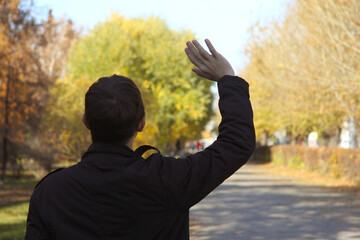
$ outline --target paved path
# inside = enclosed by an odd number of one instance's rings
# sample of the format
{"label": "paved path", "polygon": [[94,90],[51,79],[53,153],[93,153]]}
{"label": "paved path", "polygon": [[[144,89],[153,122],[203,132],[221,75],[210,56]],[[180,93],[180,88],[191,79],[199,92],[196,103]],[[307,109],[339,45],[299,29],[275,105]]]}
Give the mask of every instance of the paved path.
{"label": "paved path", "polygon": [[225,240],[229,239],[254,240],[300,240],[305,239],[328,240],[360,240],[360,196],[332,190],[330,188],[305,185],[294,179],[286,177],[267,175],[262,167],[255,165],[246,165],[197,205],[190,210],[191,231],[191,240]]}

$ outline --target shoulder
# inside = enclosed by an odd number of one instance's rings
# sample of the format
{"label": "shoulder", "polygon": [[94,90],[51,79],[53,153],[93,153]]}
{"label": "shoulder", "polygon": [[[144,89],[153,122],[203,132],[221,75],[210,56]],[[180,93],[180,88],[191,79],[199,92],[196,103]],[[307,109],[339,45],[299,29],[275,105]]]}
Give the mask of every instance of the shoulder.
{"label": "shoulder", "polygon": [[35,187],[36,188],[47,179],[49,179],[50,176],[54,176],[59,173],[59,172],[64,170],[66,168],[59,168],[49,173],[38,182]]}
{"label": "shoulder", "polygon": [[[149,152],[148,151],[151,150],[156,152],[157,155],[161,155],[160,151],[155,147],[148,145],[143,145],[139,147],[134,151],[134,157],[140,159],[138,158],[143,159],[144,159],[143,156],[145,152],[147,152],[147,156],[150,156],[155,155],[155,153],[153,153],[150,155]],[[146,159],[149,159],[149,157],[146,157]]]}

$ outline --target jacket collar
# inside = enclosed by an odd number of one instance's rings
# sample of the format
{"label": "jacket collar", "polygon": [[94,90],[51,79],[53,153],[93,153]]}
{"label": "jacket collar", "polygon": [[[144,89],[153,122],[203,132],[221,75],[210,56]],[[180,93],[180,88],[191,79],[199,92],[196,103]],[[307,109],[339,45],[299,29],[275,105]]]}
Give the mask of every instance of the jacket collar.
{"label": "jacket collar", "polygon": [[85,153],[83,157],[88,154],[95,153],[110,153],[119,154],[125,157],[130,157],[134,155],[134,151],[128,147],[124,145],[110,143],[100,142],[93,142]]}

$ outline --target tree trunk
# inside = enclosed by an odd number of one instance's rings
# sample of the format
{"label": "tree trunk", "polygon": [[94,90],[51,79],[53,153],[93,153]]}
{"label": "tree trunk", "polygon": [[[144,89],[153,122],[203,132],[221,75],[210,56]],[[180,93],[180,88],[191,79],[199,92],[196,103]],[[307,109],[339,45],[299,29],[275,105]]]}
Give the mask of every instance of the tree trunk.
{"label": "tree trunk", "polygon": [[2,163],[1,176],[0,181],[4,183],[6,174],[6,170],[8,159],[8,142],[9,122],[9,105],[10,91],[11,75],[10,70],[11,72],[10,62],[9,64],[7,78],[6,91],[5,100],[4,125],[4,129],[2,143]]}
{"label": "tree trunk", "polygon": [[264,131],[261,136],[260,143],[261,146],[268,146],[269,137],[269,133],[266,131]]}
{"label": "tree trunk", "polygon": [[349,118],[349,147],[352,148],[356,148],[358,147],[357,136],[356,127],[356,123],[355,119],[353,115],[350,115]]}

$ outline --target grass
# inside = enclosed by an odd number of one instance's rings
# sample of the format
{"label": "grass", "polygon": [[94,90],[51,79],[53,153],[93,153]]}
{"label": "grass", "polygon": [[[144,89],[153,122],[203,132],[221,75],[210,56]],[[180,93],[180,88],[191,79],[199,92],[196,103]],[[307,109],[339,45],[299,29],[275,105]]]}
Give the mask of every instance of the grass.
{"label": "grass", "polygon": [[29,205],[28,201],[12,204],[8,206],[0,208],[0,239],[5,240],[24,239],[26,226],[26,219]]}
{"label": "grass", "polygon": [[24,239],[26,227],[26,222],[29,204],[29,200],[32,192],[37,181],[26,176],[20,180],[8,178],[3,186],[0,186],[0,240],[11,240]]}

